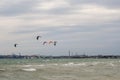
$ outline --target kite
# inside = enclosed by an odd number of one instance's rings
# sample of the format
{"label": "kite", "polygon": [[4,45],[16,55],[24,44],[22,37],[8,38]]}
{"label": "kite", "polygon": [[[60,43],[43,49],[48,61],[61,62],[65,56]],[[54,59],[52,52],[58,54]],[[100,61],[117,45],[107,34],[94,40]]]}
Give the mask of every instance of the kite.
{"label": "kite", "polygon": [[14,44],[14,47],[17,47],[18,44]]}
{"label": "kite", "polygon": [[49,44],[53,43],[53,41],[49,41]]}
{"label": "kite", "polygon": [[58,41],[54,41],[54,46],[56,46],[57,42]]}
{"label": "kite", "polygon": [[43,44],[44,45],[48,42],[44,41]]}
{"label": "kite", "polygon": [[41,39],[41,36],[37,36],[36,38],[38,41],[40,37]]}

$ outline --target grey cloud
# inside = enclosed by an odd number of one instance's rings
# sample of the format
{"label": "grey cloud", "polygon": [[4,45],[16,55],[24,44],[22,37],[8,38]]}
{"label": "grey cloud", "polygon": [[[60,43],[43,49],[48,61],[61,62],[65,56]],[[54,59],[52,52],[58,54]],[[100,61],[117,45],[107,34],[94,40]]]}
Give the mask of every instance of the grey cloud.
{"label": "grey cloud", "polygon": [[50,14],[50,13],[57,14],[65,13],[70,9],[68,8],[62,8],[64,7],[57,8],[53,8],[55,9],[45,11],[40,9],[39,10],[35,10],[34,7],[40,3],[49,1],[50,0],[43,1],[45,0],[33,0],[35,1],[31,0],[16,0],[20,2],[16,3],[12,3],[11,1],[8,5],[7,2],[8,4],[7,0],[4,4],[6,5],[2,6],[1,5],[0,15],[3,16],[17,16],[28,13],[32,13],[35,14],[33,13],[45,14],[43,13]]}
{"label": "grey cloud", "polygon": [[[37,2],[39,0],[33,0],[35,1],[31,0],[22,0],[18,3],[12,3],[12,2],[8,4],[7,5],[7,1],[6,0],[6,5],[4,2],[5,5],[1,7],[0,14],[2,16],[15,16],[27,13],[28,12],[32,12],[32,6],[34,6]],[[18,1],[19,1],[20,0],[18,0]]]}
{"label": "grey cloud", "polygon": [[120,2],[119,0],[68,0],[72,3],[71,4],[77,5],[75,4],[79,5],[84,4],[94,4],[101,5],[113,8],[120,8],[120,4],[119,6]]}
{"label": "grey cloud", "polygon": [[23,26],[23,25],[18,27],[17,30],[16,30],[12,33],[16,34],[20,34],[31,33],[37,32],[35,33],[45,31],[51,33],[49,34],[53,34],[53,35],[57,33],[58,34],[63,34],[67,33],[70,34],[68,33],[81,32],[96,32],[101,31],[105,29],[106,29],[106,30],[111,28],[116,29],[117,29],[119,33],[119,26],[120,26],[119,21],[115,21],[117,22],[112,22],[100,24],[98,25],[94,24],[82,25],[81,24],[69,26],[58,26],[60,27],[56,26],[58,27],[46,26],[42,26],[42,27],[38,25],[33,25]]}
{"label": "grey cloud", "polygon": [[51,10],[43,11],[45,10],[36,10],[32,7],[34,7],[39,3],[45,2],[42,0],[33,0],[35,1],[31,0],[22,0],[18,3],[12,4],[12,2],[8,4],[7,5],[7,2],[5,6],[1,6],[0,15],[3,16],[11,16],[20,15],[26,13],[37,13],[41,14],[44,13],[48,14],[52,13],[50,14],[56,14],[54,15],[59,14],[67,14],[73,9],[74,9],[74,6],[78,5],[86,4],[90,3],[88,4],[94,4],[106,6],[113,8],[120,8],[119,3],[120,5],[120,1],[118,0],[99,0],[101,1],[95,0],[97,1],[93,0],[67,0],[68,3],[72,6],[73,6],[73,7],[63,7],[55,8]]}

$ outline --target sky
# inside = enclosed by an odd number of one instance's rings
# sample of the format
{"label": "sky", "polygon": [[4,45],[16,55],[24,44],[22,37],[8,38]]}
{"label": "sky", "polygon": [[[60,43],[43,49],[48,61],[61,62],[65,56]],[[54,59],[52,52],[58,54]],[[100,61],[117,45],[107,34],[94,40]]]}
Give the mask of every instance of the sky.
{"label": "sky", "polygon": [[[14,1],[6,0],[1,0],[0,3],[0,53],[1,55],[12,54],[18,54],[20,53],[24,55],[56,55],[68,55],[69,50],[73,55],[79,55],[83,54],[92,55],[98,55],[102,54],[107,55],[120,55],[120,0],[12,0]],[[43,45],[41,44],[45,41],[57,41],[57,45],[53,46],[52,44]],[[37,40],[36,41],[36,36],[43,36]],[[18,44],[16,48],[15,49],[14,44],[16,43]]]}

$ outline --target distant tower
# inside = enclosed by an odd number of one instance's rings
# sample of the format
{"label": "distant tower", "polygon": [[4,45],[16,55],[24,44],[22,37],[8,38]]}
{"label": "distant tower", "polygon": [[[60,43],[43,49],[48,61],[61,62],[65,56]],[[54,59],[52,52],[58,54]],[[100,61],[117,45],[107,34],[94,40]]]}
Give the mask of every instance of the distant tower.
{"label": "distant tower", "polygon": [[71,53],[69,49],[68,54],[69,52],[69,58],[71,55]]}

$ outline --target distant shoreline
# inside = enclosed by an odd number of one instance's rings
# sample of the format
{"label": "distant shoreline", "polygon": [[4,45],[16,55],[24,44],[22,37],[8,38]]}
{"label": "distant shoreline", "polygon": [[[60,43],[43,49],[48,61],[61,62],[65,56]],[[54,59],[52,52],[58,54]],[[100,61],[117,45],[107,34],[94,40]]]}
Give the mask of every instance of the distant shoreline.
{"label": "distant shoreline", "polygon": [[120,55],[91,55],[93,56],[87,55],[80,55],[66,56],[47,56],[33,55],[0,55],[0,59],[39,59],[43,58],[44,59],[64,59],[62,58],[67,59],[80,59],[87,58],[100,59],[120,59]]}

